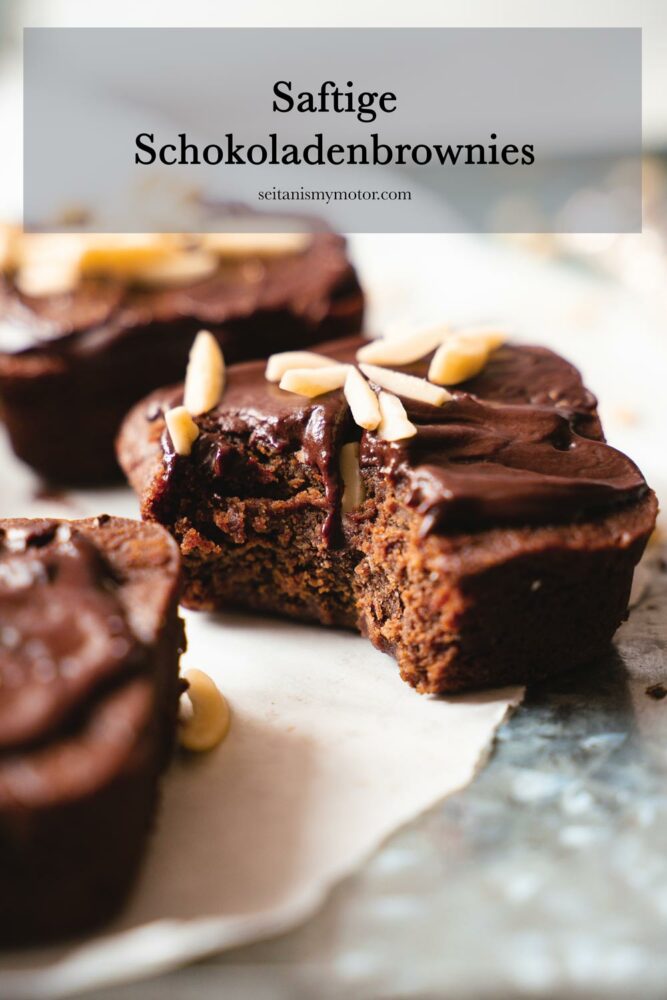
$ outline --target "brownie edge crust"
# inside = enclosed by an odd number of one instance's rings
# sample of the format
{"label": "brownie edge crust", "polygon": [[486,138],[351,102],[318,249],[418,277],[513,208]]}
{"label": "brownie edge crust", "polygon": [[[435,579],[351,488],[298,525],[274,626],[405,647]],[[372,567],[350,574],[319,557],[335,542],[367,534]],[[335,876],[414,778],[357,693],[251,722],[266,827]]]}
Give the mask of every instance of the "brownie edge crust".
{"label": "brownie edge crust", "polygon": [[179,693],[178,660],[185,644],[183,624],[177,613],[180,584],[180,558],[174,541],[159,526],[103,516],[77,521],[11,519],[0,521],[0,884],[0,942],[4,945],[24,945],[64,938],[95,928],[112,917],[125,901],[140,865],[156,808],[159,777],[169,759],[175,733]]}
{"label": "brownie edge crust", "polygon": [[[226,392],[216,410],[197,419],[200,435],[189,457],[174,455],[160,412],[182,401],[179,387],[154,394],[127,417],[118,442],[120,462],[141,500],[143,517],[164,524],[178,540],[184,560],[185,603],[192,608],[242,607],[358,629],[397,660],[402,678],[421,692],[436,694],[523,683],[584,664],[604,652],[626,613],[633,572],[655,523],[657,502],[634,463],[604,443],[593,396],[584,389],[576,369],[547,349],[509,346],[498,350],[481,375],[457,387],[455,398],[441,408],[403,401],[419,432],[406,446],[382,443],[372,431],[360,434],[360,473],[366,497],[356,510],[342,514],[338,459],[342,445],[358,436],[340,391],[307,400],[267,384],[261,364],[232,366]],[[323,354],[350,363],[361,341],[322,346]],[[410,374],[423,375],[426,363],[409,367]]]}

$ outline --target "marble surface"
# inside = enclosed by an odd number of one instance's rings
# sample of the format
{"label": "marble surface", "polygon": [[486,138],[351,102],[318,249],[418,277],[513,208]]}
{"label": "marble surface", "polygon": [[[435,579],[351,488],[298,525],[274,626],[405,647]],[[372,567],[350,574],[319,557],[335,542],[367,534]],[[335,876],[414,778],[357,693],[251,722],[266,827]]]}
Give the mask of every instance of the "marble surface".
{"label": "marble surface", "polygon": [[279,939],[237,950],[158,980],[96,994],[96,1000],[147,1000],[151,998],[201,1000],[222,996],[263,998],[443,996],[450,998],[550,997],[662,998],[667,977],[667,862],[664,850],[667,830],[667,702],[659,682],[667,679],[667,548],[651,550],[647,590],[618,634],[615,650],[584,673],[564,674],[530,691],[524,704],[500,731],[491,761],[475,782],[390,839],[361,871],[338,887],[321,913],[303,927]]}

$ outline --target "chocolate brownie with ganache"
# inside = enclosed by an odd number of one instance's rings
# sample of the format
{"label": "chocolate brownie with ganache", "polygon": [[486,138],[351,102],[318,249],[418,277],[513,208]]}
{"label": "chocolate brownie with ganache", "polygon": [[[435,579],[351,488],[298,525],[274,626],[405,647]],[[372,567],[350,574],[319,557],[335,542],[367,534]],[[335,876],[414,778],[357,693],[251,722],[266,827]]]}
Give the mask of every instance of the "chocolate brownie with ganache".
{"label": "chocolate brownie with ganache", "polygon": [[[196,436],[189,455],[177,453],[162,414],[183,401],[183,387],[163,389],[136,406],[123,425],[118,444],[120,462],[141,500],[143,518],[164,524],[179,542],[184,562],[186,605],[195,608],[241,607],[358,629],[397,660],[402,677],[421,692],[442,693],[532,681],[557,671],[582,666],[604,651],[626,613],[633,572],[655,523],[657,501],[634,462],[605,442],[593,397],[572,365],[547,348],[509,343],[492,350],[480,372],[452,387],[441,406],[399,394],[411,429],[405,440],[385,440],[379,430],[360,429],[352,418],[346,390],[338,389],[309,398],[267,381],[263,362],[231,366],[223,398],[208,412],[194,418]],[[359,443],[357,503],[345,504],[340,458],[353,442]],[[353,365],[364,341],[354,338],[317,348],[333,362]],[[398,373],[425,379],[433,356],[396,367]]]}
{"label": "chocolate brownie with ganache", "polygon": [[0,520],[0,944],[31,944],[91,930],[114,915],[126,898],[138,870],[155,813],[159,778],[169,758],[175,733],[180,684],[178,676],[179,656],[184,647],[184,629],[177,612],[181,564],[176,544],[159,526],[105,516],[78,521]]}
{"label": "chocolate brownie with ganache", "polygon": [[[246,242],[233,241],[234,234],[201,234],[201,238],[156,236],[152,247],[150,234],[130,234],[123,245],[122,237],[84,234],[81,244],[82,273],[68,283],[81,235],[16,237],[18,247],[6,255],[4,272],[0,246],[0,389],[4,418],[15,454],[45,477],[58,483],[93,484],[120,476],[112,445],[123,417],[132,405],[153,389],[174,382],[182,375],[192,337],[203,325],[214,333],[230,362],[265,357],[275,351],[304,347],[361,330],[364,298],[343,237],[329,231],[293,234],[270,233],[264,247],[259,234],[239,234]],[[28,260],[22,270],[17,263],[22,253]]]}

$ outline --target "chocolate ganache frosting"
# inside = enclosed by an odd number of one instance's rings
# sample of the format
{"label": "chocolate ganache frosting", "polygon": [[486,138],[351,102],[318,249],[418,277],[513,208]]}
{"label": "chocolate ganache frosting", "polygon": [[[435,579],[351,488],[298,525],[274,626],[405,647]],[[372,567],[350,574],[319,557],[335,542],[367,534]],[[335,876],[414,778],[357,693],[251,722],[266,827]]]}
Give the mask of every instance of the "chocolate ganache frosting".
{"label": "chocolate ganache frosting", "polygon": [[[320,323],[328,314],[332,300],[359,293],[356,276],[347,259],[344,239],[333,232],[313,233],[305,251],[264,260],[252,257],[219,262],[217,270],[209,277],[185,285],[141,290],[119,276],[108,275],[104,279],[86,277],[67,293],[30,297],[22,294],[9,277],[0,275],[0,353],[13,354],[48,353],[56,355],[91,354],[131,335],[139,335],[149,328],[192,328],[193,333],[202,326],[223,324],[262,312],[289,311],[312,324]],[[244,356],[260,356],[276,344],[268,329],[265,344],[254,342]]]}
{"label": "chocolate ganache frosting", "polygon": [[[175,456],[166,432],[161,442],[165,453],[164,494],[167,498],[171,476],[189,464],[206,468],[213,488],[225,493],[232,451],[221,442],[221,434],[244,434],[276,451],[299,449],[304,461],[317,467],[324,480],[329,511],[327,534],[337,519],[341,490],[338,461],[341,444],[360,437],[360,462],[362,469],[390,476],[402,487],[401,493],[424,517],[423,532],[447,533],[512,524],[546,524],[577,520],[639,498],[648,488],[635,463],[604,441],[593,396],[584,386],[574,366],[547,348],[507,344],[494,351],[481,374],[452,388],[452,399],[439,407],[402,398],[409,417],[418,429],[414,437],[398,442],[383,441],[372,431],[361,431],[352,420],[342,390],[309,399],[282,390],[265,379],[263,362],[232,366],[222,401],[213,411],[196,419],[201,431],[190,457]],[[320,346],[317,351],[337,361],[353,363],[362,339],[352,338]],[[425,378],[430,358],[396,369]],[[261,488],[260,465],[255,471],[245,470],[247,491]],[[179,390],[170,392],[170,406],[180,401]]]}
{"label": "chocolate ganache frosting", "polygon": [[[151,694],[144,683],[130,679],[144,661],[144,649],[130,628],[122,605],[115,592],[117,584],[98,550],[83,534],[48,520],[18,531],[3,531],[0,537],[0,785],[0,803],[7,797],[26,803],[55,797],[64,785],[71,791],[79,780],[94,783],[111,764],[115,752],[122,753],[133,740],[133,726],[141,721]],[[89,753],[74,771],[66,764],[72,739],[105,743],[105,759]],[[110,732],[106,720],[112,703],[116,703],[115,735]],[[30,773],[19,762],[26,751],[32,753]],[[100,692],[107,692],[98,704],[95,699]],[[131,682],[118,687],[120,677]]]}

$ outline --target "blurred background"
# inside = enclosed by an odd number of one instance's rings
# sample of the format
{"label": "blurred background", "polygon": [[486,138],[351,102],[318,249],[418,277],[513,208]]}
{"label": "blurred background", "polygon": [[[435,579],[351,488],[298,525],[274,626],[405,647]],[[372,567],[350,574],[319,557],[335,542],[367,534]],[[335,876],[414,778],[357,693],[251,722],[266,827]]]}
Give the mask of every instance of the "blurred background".
{"label": "blurred background", "polygon": [[[356,236],[350,241],[370,297],[369,328],[374,331],[406,318],[408,322],[446,319],[507,321],[523,338],[551,343],[577,363],[602,402],[602,413],[610,441],[633,455],[659,490],[667,478],[662,459],[662,429],[667,421],[667,410],[659,374],[667,370],[664,331],[667,314],[667,98],[667,6],[660,0],[562,0],[558,4],[528,0],[413,0],[408,9],[403,1],[312,3],[307,0],[247,0],[242,4],[218,0],[95,0],[4,0],[0,5],[0,127],[3,138],[0,162],[0,218],[18,217],[21,209],[21,35],[25,26],[539,26],[635,26],[643,29],[643,232],[632,234],[556,234],[540,232],[539,208],[527,192],[501,207],[517,229],[516,218],[524,220],[524,233],[488,236]],[[623,185],[622,173],[608,182]]]}
{"label": "blurred background", "polygon": [[[643,131],[645,156],[644,179],[644,232],[640,235],[590,235],[517,237],[518,241],[543,256],[573,259],[583,267],[609,275],[633,288],[662,299],[666,296],[667,182],[666,164],[667,144],[667,60],[663,57],[667,44],[667,6],[659,0],[563,0],[559,4],[529,0],[506,0],[501,5],[491,0],[421,0],[411,3],[408,12],[402,0],[359,3],[349,0],[315,5],[304,0],[286,0],[278,7],[269,0],[247,0],[241,5],[222,0],[192,0],[187,5],[177,0],[95,0],[4,0],[0,5],[0,122],[3,138],[0,166],[0,217],[15,217],[20,211],[22,158],[21,153],[22,118],[21,99],[21,34],[25,26],[288,26],[292,25],[325,26],[640,26],[643,30]],[[538,205],[527,194],[499,207],[494,228],[502,228],[503,214],[516,230],[518,218],[525,233],[535,233],[542,228]],[[611,185],[623,184],[623,176],[608,179]]]}
{"label": "blurred background", "polygon": [[[356,3],[351,0],[313,5],[305,0],[287,0],[278,7],[269,0],[247,0],[241,5],[222,0],[192,0],[187,5],[177,0],[95,0],[4,0],[0,5],[0,122],[4,139],[0,170],[0,217],[15,217],[20,210],[22,161],[21,56],[22,29],[27,26],[400,26],[624,26],[640,26],[643,30],[643,132],[645,157],[644,180],[644,232],[640,235],[521,236],[517,239],[540,255],[571,258],[588,268],[605,273],[641,291],[661,297],[667,295],[666,241],[667,237],[667,99],[667,60],[663,57],[667,44],[667,6],[659,0],[564,0],[558,4],[531,0],[506,0],[501,5],[490,0],[416,0],[407,11],[402,0]],[[494,229],[502,228],[502,218],[512,221],[507,227],[535,234],[542,228],[539,208],[527,193],[495,208]],[[623,185],[623,175],[609,178],[610,185]],[[414,180],[423,180],[425,173],[417,171]]]}

